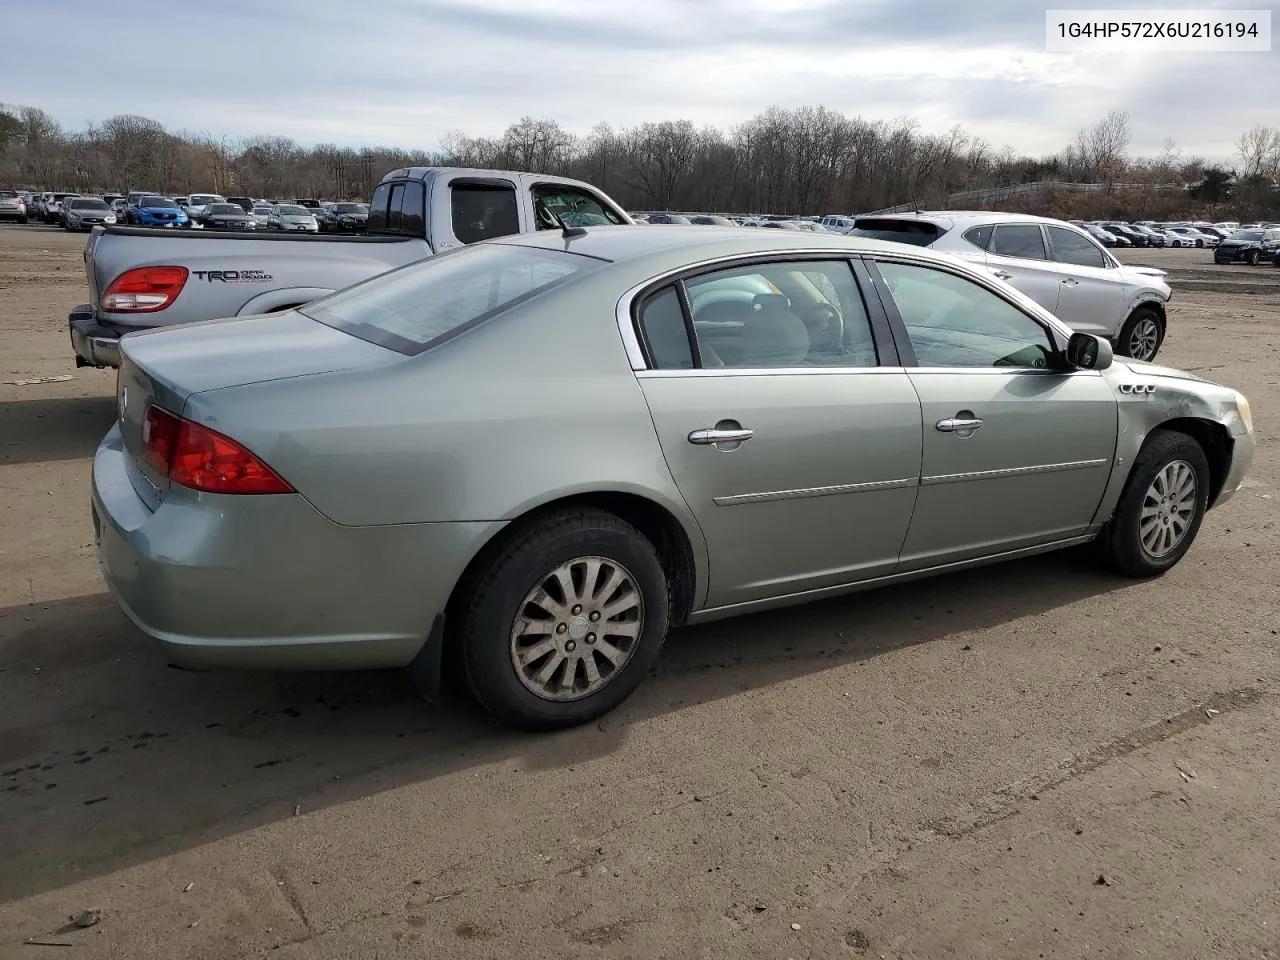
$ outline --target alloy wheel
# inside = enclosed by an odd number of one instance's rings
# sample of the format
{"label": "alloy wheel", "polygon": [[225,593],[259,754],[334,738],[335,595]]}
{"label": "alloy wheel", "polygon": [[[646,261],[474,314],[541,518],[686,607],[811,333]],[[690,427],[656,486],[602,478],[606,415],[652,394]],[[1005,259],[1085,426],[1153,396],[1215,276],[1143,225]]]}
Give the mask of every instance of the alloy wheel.
{"label": "alloy wheel", "polygon": [[564,562],[542,577],[521,602],[510,635],[510,658],[519,680],[534,696],[551,701],[573,701],[599,692],[617,676],[638,647],[644,624],[644,603],[635,575],[617,561],[592,555]]}
{"label": "alloy wheel", "polygon": [[1184,540],[1191,526],[1197,506],[1197,480],[1195,470],[1185,460],[1174,460],[1164,466],[1155,477],[1144,496],[1139,528],[1143,551],[1153,559],[1160,560],[1172,553]]}
{"label": "alloy wheel", "polygon": [[1128,353],[1134,359],[1145,361],[1150,361],[1155,355],[1158,348],[1159,338],[1159,327],[1156,321],[1149,317],[1143,317],[1135,326],[1130,335]]}

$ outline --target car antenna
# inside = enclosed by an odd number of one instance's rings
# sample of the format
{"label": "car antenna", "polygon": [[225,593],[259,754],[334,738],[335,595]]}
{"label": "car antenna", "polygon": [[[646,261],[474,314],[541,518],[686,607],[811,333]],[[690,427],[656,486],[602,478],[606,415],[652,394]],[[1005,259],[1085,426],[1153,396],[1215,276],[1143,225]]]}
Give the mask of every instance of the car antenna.
{"label": "car antenna", "polygon": [[572,238],[587,235],[588,231],[584,228],[579,226],[569,227],[563,220],[559,214],[551,210],[544,203],[543,207],[555,220],[562,230],[562,237],[567,241]]}

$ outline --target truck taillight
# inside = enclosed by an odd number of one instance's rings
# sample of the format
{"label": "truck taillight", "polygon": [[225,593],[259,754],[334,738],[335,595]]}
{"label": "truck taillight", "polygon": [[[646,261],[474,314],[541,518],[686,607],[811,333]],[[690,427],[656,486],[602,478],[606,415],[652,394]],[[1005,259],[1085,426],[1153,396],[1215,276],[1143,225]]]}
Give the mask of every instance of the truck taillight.
{"label": "truck taillight", "polygon": [[130,269],[113,280],[101,297],[100,305],[102,310],[113,313],[143,313],[159,311],[165,309],[174,302],[184,287],[189,275],[188,268],[180,266],[150,266]]}
{"label": "truck taillight", "polygon": [[247,448],[223,434],[149,404],[145,413],[142,438],[144,459],[151,467],[174,483],[204,492],[226,494],[273,494],[294,492],[292,487]]}

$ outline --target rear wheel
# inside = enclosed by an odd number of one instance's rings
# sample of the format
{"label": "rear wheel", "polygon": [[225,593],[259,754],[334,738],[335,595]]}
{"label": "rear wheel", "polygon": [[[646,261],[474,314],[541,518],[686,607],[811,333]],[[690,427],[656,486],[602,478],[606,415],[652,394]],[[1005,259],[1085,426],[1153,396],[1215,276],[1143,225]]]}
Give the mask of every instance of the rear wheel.
{"label": "rear wheel", "polygon": [[1173,567],[1189,549],[1197,534],[1207,507],[1210,472],[1205,452],[1194,439],[1177,431],[1157,430],[1152,433],[1137,457],[1112,520],[1100,538],[1100,544],[1106,557],[1114,568],[1125,575],[1137,578],[1156,576]]}
{"label": "rear wheel", "polygon": [[1156,311],[1149,307],[1139,307],[1132,313],[1122,329],[1117,345],[1119,354],[1138,360],[1149,361],[1154,359],[1162,344],[1164,333],[1164,322]]}
{"label": "rear wheel", "polygon": [[465,589],[457,636],[467,679],[478,702],[502,723],[531,730],[557,729],[589,721],[617,707],[637,688],[656,658],[667,633],[669,614],[668,583],[655,548],[637,529],[613,515],[592,508],[553,513],[531,523],[505,543]]}

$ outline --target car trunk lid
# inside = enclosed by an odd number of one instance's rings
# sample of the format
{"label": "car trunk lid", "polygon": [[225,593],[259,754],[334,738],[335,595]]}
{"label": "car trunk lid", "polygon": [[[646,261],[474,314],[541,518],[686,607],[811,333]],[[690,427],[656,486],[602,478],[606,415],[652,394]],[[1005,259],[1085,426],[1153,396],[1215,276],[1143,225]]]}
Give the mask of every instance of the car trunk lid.
{"label": "car trunk lid", "polygon": [[121,340],[121,361],[117,384],[117,414],[124,443],[132,461],[131,478],[140,497],[154,510],[160,505],[169,487],[169,477],[146,460],[146,409],[153,404],[175,415],[182,415],[188,398],[195,394],[229,387],[394,364],[405,360],[402,355],[291,312],[188,324],[178,329],[160,329],[129,334]]}

